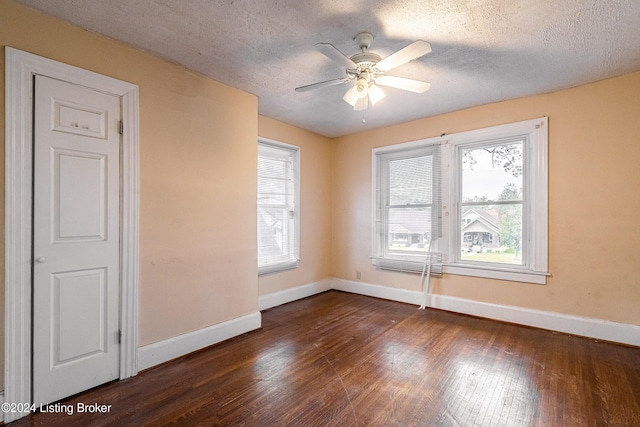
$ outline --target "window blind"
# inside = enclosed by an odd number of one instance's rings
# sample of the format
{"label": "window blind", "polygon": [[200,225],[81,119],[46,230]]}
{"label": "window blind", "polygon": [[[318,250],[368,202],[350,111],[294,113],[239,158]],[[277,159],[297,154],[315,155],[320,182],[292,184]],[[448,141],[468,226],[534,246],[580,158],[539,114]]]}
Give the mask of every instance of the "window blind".
{"label": "window blind", "polygon": [[440,149],[438,143],[419,148],[377,153],[378,176],[377,181],[377,207],[376,230],[377,250],[372,258],[378,268],[406,272],[422,273],[426,260],[432,262],[431,272],[435,275],[442,273],[442,255],[434,250],[437,239],[442,236]]}
{"label": "window blind", "polygon": [[259,273],[263,273],[296,267],[298,263],[298,259],[297,194],[297,150],[277,145],[266,144],[261,142],[258,148],[257,235],[258,267]]}

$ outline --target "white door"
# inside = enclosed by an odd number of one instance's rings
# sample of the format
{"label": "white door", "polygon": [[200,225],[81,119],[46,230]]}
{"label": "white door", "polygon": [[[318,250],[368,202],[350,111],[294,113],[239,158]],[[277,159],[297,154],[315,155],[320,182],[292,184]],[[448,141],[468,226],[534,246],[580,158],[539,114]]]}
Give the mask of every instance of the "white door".
{"label": "white door", "polygon": [[35,82],[34,101],[33,297],[33,403],[50,403],[96,386],[119,377],[120,219],[120,98],[80,86],[37,75]]}

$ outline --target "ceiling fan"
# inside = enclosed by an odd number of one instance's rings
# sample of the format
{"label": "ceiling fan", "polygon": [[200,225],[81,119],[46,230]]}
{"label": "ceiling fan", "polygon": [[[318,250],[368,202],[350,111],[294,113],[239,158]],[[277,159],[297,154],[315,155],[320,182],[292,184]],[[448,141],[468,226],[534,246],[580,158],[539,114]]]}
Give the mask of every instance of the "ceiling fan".
{"label": "ceiling fan", "polygon": [[430,83],[411,79],[387,75],[388,71],[431,52],[430,44],[422,40],[418,40],[383,59],[375,53],[368,51],[374,36],[368,32],[361,32],[355,38],[361,52],[348,57],[334,46],[328,43],[319,43],[314,46],[323,54],[346,68],[346,77],[329,80],[296,88],[295,91],[302,92],[355,81],[354,85],[344,94],[343,100],[351,105],[355,111],[367,109],[370,101],[373,106],[386,95],[378,85],[392,87],[422,94],[430,88]]}

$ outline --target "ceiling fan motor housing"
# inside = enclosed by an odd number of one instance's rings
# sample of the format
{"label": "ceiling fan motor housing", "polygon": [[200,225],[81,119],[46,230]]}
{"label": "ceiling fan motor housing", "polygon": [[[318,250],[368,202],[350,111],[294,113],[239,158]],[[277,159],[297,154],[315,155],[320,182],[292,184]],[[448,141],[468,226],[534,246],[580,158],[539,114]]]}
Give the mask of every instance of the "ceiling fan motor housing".
{"label": "ceiling fan motor housing", "polygon": [[372,66],[378,63],[382,59],[378,54],[371,52],[361,52],[353,55],[350,59],[357,64],[359,68],[367,65]]}
{"label": "ceiling fan motor housing", "polygon": [[372,52],[362,52],[352,56],[350,59],[357,64],[357,69],[351,70],[347,70],[352,72],[355,76],[359,76],[363,72],[367,71],[372,74],[378,71],[375,69],[375,65],[381,60],[380,56]]}

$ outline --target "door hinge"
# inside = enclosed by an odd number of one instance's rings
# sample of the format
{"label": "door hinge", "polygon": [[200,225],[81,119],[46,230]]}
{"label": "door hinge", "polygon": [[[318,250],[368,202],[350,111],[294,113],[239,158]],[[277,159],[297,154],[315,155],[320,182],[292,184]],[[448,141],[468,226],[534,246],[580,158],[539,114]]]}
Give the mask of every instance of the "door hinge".
{"label": "door hinge", "polygon": [[122,135],[124,134],[124,125],[122,120],[120,120],[119,125],[119,134]]}
{"label": "door hinge", "polygon": [[122,332],[120,329],[118,332],[118,344],[121,344],[122,338]]}

